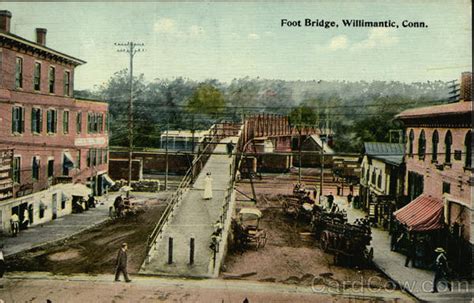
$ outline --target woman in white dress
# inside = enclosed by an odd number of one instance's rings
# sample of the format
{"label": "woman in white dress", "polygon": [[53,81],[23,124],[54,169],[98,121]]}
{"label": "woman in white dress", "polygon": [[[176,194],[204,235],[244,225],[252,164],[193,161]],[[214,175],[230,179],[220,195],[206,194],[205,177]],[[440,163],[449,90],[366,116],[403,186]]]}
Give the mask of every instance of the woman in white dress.
{"label": "woman in white dress", "polygon": [[204,182],[204,190],[203,199],[208,200],[212,199],[212,181],[211,174],[209,171],[206,175]]}

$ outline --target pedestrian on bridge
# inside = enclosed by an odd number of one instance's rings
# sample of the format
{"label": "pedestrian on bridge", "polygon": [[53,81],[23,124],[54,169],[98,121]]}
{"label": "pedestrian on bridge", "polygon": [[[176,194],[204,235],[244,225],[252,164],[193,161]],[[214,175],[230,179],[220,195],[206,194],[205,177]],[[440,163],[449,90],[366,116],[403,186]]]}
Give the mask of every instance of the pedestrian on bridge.
{"label": "pedestrian on bridge", "polygon": [[127,257],[128,259],[127,253],[128,247],[127,243],[123,243],[118,253],[116,263],[115,280],[116,282],[120,281],[119,276],[120,278],[120,273],[122,273],[125,279],[125,282],[131,282],[131,281],[128,276],[127,267]]}
{"label": "pedestrian on bridge", "polygon": [[231,139],[231,141],[227,143],[227,153],[231,158],[232,154],[234,147],[233,141]]}
{"label": "pedestrian on bridge", "polygon": [[212,182],[213,180],[210,172],[208,172],[204,180],[204,190],[203,199],[208,200],[212,199]]}

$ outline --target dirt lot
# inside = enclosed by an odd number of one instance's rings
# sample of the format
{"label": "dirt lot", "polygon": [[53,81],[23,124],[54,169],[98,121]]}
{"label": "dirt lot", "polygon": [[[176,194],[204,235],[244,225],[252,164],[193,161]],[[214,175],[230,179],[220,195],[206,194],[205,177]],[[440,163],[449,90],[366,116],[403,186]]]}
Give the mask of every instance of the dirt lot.
{"label": "dirt lot", "polygon": [[47,271],[57,274],[86,273],[92,274],[107,273],[113,272],[116,254],[122,242],[127,242],[129,247],[129,273],[136,273],[144,259],[146,254],[146,245],[147,239],[164,209],[166,205],[163,200],[149,199],[140,207],[143,211],[135,217],[117,219],[81,233],[66,240],[44,247],[37,248],[8,259],[8,271]]}
{"label": "dirt lot", "polygon": [[[258,206],[264,215],[260,222],[260,227],[266,230],[268,237],[267,245],[257,251],[250,249],[243,253],[233,252],[227,256],[224,276],[244,275],[243,279],[273,282],[293,283],[303,285],[311,285],[313,281],[317,284],[329,284],[341,286],[363,281],[364,285],[376,288],[384,286],[388,281],[382,274],[372,269],[345,268],[333,265],[333,256],[324,252],[318,247],[318,243],[310,236],[303,234],[308,231],[308,223],[298,222],[284,214],[276,195],[284,193],[289,194],[294,175],[276,175],[272,176],[264,176],[263,180],[256,184],[256,191],[258,195]],[[239,185],[239,190],[249,193],[249,186],[247,182]],[[241,201],[240,205],[249,204]],[[306,181],[312,178],[305,177]],[[331,187],[335,187],[334,183]]]}

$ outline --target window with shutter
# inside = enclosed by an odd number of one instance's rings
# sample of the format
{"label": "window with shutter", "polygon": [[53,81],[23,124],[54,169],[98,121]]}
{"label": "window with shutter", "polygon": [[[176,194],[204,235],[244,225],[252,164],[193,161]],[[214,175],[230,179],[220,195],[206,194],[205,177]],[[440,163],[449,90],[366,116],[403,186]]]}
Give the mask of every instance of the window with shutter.
{"label": "window with shutter", "polygon": [[34,72],[34,90],[39,91],[40,91],[41,85],[41,64],[37,62],[35,63]]}
{"label": "window with shutter", "polygon": [[23,86],[23,59],[19,57],[17,57],[16,59],[16,63],[15,82],[15,87],[18,88],[22,88]]}

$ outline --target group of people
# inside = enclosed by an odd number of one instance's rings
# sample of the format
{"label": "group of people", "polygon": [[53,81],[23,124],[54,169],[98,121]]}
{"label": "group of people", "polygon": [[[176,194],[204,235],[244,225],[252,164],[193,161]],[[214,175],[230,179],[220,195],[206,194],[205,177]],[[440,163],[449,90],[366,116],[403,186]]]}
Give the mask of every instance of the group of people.
{"label": "group of people", "polygon": [[82,197],[79,199],[77,199],[73,200],[73,204],[72,205],[74,214],[75,213],[81,213],[90,209],[91,208],[95,208],[97,203],[97,202],[93,195],[89,194],[88,199],[86,200]]}
{"label": "group of people", "polygon": [[16,237],[20,231],[20,227],[23,229],[27,229],[30,222],[28,209],[24,209],[23,214],[23,220],[20,220],[20,218],[17,213],[13,213],[11,217],[10,218],[10,223],[11,233],[13,237]]}
{"label": "group of people", "polygon": [[125,199],[121,196],[123,195],[119,195],[115,198],[113,206],[115,211],[116,216],[120,218],[121,217],[122,217],[124,213],[126,208],[129,206],[129,202],[128,199]]}

